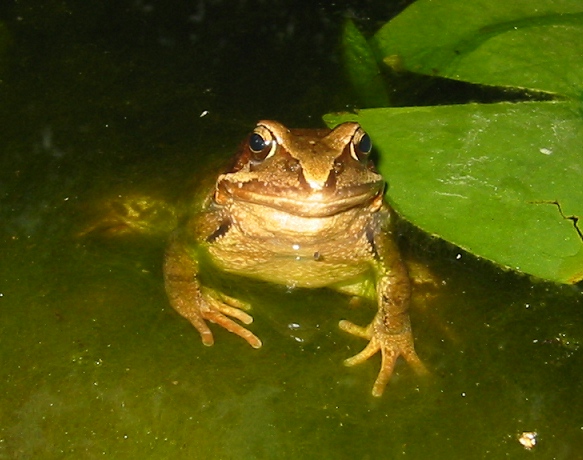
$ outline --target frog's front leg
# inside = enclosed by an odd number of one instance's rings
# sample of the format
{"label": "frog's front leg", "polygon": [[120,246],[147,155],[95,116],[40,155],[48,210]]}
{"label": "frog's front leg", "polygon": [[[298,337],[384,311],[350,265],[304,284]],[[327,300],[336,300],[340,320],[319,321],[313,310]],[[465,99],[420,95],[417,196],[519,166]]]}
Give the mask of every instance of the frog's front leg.
{"label": "frog's front leg", "polygon": [[170,303],[175,310],[188,320],[199,331],[204,345],[210,346],[214,344],[213,334],[205,321],[210,321],[245,339],[254,348],[260,348],[262,344],[259,338],[247,329],[230,318],[234,318],[245,324],[250,324],[254,319],[244,311],[249,309],[248,304],[200,285],[198,278],[198,263],[186,250],[178,238],[174,237],[167,248],[164,265],[165,286]]}
{"label": "frog's front leg", "polygon": [[339,325],[341,329],[352,334],[369,340],[368,344],[361,352],[345,361],[346,366],[351,366],[362,363],[380,351],[381,355],[381,368],[373,387],[372,393],[376,398],[381,396],[392,374],[397,358],[402,355],[418,374],[428,373],[426,368],[417,355],[414,348],[414,343],[408,311],[409,302],[411,294],[410,283],[406,269],[399,256],[395,244],[387,238],[377,248],[379,261],[377,287],[378,310],[372,322],[366,327],[361,327],[345,320],[341,321]]}

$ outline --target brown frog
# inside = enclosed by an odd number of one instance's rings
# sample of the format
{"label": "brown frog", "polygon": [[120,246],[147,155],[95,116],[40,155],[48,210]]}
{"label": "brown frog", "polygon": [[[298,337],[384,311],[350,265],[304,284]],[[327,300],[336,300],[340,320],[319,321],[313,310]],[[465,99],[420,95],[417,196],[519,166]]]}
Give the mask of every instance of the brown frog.
{"label": "brown frog", "polygon": [[261,121],[241,146],[230,169],[218,177],[215,188],[198,213],[173,234],[166,253],[164,271],[166,289],[171,305],[198,330],[205,345],[213,345],[214,339],[206,321],[217,324],[242,337],[254,348],[262,347],[260,339],[245,326],[253,321],[247,304],[203,285],[199,279],[199,260],[202,253],[220,270],[294,287],[314,288],[327,287],[352,295],[364,294],[363,275],[374,281],[378,311],[370,324],[364,328],[345,320],[339,322],[340,329],[370,341],[361,352],[345,361],[347,366],[358,365],[377,353],[381,353],[381,368],[372,390],[373,396],[381,396],[391,376],[397,358],[402,355],[419,374],[427,371],[415,352],[409,317],[410,280],[390,231],[390,208],[383,201],[385,183],[370,160],[371,140],[358,123],[344,123],[331,130],[289,129],[275,121]]}

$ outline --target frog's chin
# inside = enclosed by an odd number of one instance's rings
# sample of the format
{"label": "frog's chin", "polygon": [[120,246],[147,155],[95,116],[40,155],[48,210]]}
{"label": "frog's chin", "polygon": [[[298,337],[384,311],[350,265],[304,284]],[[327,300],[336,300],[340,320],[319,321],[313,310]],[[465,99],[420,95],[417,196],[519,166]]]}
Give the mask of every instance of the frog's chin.
{"label": "frog's chin", "polygon": [[372,207],[376,210],[381,207],[384,183],[380,182],[371,183],[337,189],[324,189],[307,193],[293,189],[280,188],[275,190],[267,188],[257,190],[253,187],[236,185],[232,183],[224,184],[216,190],[215,201],[220,205],[232,202],[243,202],[272,208],[302,217],[323,217],[332,216],[357,207],[366,208]]}

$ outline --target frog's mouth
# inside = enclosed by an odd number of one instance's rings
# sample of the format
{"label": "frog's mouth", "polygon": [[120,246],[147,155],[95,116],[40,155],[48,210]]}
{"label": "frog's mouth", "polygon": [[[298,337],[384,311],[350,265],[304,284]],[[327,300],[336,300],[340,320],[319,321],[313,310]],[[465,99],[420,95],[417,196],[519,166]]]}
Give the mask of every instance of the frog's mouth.
{"label": "frog's mouth", "polygon": [[380,207],[385,184],[383,180],[358,185],[354,185],[340,188],[332,187],[319,190],[304,190],[293,187],[279,187],[259,181],[239,182],[232,182],[223,180],[219,182],[215,195],[215,200],[219,205],[237,202],[243,202],[272,208],[302,217],[323,217],[332,216],[357,207],[366,207],[371,204],[376,208]]}

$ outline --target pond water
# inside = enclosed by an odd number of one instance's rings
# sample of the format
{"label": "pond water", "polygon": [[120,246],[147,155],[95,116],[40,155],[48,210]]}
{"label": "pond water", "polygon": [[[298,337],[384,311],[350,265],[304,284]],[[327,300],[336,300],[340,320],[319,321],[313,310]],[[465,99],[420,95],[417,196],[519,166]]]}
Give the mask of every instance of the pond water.
{"label": "pond water", "polygon": [[[270,1],[54,1],[26,0],[2,7],[4,52],[0,61],[2,148],[0,159],[0,360],[0,458],[171,458],[175,459],[352,458],[583,458],[583,372],[581,350],[583,323],[581,286],[555,286],[499,270],[403,225],[402,250],[428,266],[440,285],[432,296],[414,306],[411,313],[418,353],[432,372],[419,378],[401,361],[382,399],[369,395],[379,365],[378,358],[349,369],[341,363],[364,347],[363,341],[341,332],[336,325],[344,317],[362,325],[373,316],[373,308],[354,308],[346,298],[326,290],[292,290],[241,279],[222,279],[233,291],[253,304],[254,329],[265,345],[253,351],[240,338],[214,327],[216,346],[205,348],[196,331],[167,305],[161,266],[167,234],[175,219],[171,209],[195,182],[207,181],[215,167],[229,157],[258,119],[273,118],[295,127],[320,127],[323,113],[353,108],[355,101],[342,75],[337,43],[344,17],[354,17],[371,30],[404,7],[404,2],[339,2],[324,7],[316,2]],[[170,205],[161,211],[159,228],[153,232],[93,231],[115,201],[135,197]],[[519,435],[536,431],[537,446],[528,451],[518,442]]]}

